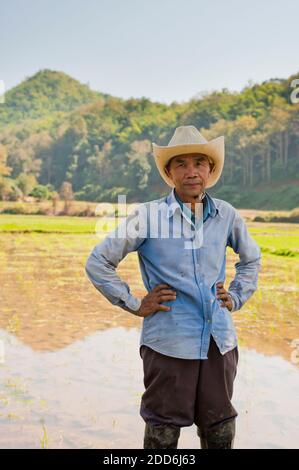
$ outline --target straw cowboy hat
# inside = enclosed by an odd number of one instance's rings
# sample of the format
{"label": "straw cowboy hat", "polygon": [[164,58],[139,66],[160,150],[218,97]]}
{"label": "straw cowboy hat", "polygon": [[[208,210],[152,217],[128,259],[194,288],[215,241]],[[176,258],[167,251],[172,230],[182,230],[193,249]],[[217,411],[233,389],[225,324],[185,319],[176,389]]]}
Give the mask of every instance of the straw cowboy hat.
{"label": "straw cowboy hat", "polygon": [[220,177],[224,163],[224,136],[221,136],[209,141],[207,141],[194,125],[190,125],[177,127],[172,137],[167,146],[160,146],[152,142],[154,156],[156,165],[161,176],[169,186],[174,187],[174,184],[170,177],[168,177],[165,171],[165,167],[171,158],[178,155],[192,153],[201,153],[206,155],[212,159],[215,165],[215,166],[209,177],[206,187],[207,188],[214,186]]}

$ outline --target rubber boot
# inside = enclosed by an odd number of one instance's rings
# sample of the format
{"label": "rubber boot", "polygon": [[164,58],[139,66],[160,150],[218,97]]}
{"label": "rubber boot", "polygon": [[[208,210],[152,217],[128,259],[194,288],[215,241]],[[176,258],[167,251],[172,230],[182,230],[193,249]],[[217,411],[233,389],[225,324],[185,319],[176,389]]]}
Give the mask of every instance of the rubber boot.
{"label": "rubber boot", "polygon": [[200,438],[201,446],[202,449],[233,449],[233,446],[235,434],[235,418],[234,418],[216,424],[214,425],[204,432],[199,428],[197,428],[197,433]]}
{"label": "rubber boot", "polygon": [[151,425],[150,423],[146,423],[145,427],[144,440],[144,449],[176,449],[177,447],[181,428],[177,426],[173,425]]}

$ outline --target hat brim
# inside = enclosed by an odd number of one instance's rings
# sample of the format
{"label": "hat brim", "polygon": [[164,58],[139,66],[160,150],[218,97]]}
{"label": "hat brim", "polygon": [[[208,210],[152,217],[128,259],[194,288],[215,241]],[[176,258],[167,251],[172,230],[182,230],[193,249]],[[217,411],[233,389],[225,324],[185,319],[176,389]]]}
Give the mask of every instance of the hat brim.
{"label": "hat brim", "polygon": [[203,153],[210,157],[214,161],[215,165],[214,171],[210,175],[206,187],[207,188],[214,186],[220,177],[223,169],[225,156],[224,145],[224,136],[220,136],[206,143],[200,144],[189,144],[166,146],[160,146],[152,142],[153,149],[153,153],[158,170],[161,176],[169,186],[174,187],[173,181],[169,178],[165,172],[165,167],[170,159],[177,155],[193,153]]}

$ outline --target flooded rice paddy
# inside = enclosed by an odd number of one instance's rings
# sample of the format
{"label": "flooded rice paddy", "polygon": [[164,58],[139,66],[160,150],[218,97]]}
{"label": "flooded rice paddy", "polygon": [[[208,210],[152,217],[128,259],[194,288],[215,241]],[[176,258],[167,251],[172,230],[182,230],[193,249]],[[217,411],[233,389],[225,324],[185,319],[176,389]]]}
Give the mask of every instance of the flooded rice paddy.
{"label": "flooded rice paddy", "polygon": [[[85,261],[92,248],[99,240],[93,233],[2,233],[0,235],[0,425],[0,448],[142,448],[144,423],[139,413],[140,399],[144,390],[142,364],[139,354],[139,338],[142,319],[111,305],[91,284],[84,272]],[[239,341],[240,358],[234,390],[233,403],[238,412],[235,448],[299,448],[299,409],[298,405],[299,387],[299,259],[295,252],[298,248],[299,226],[295,224],[289,228],[280,224],[251,224],[250,230],[261,246],[265,247],[259,281],[259,289],[240,311],[233,313]],[[146,294],[139,272],[137,254],[133,252],[119,264],[118,273],[129,284],[134,295],[141,296]],[[182,430],[178,448],[200,448],[195,425]],[[234,263],[238,261],[238,256],[228,249],[226,289],[234,275]],[[269,253],[288,246],[295,255],[285,256]]]}

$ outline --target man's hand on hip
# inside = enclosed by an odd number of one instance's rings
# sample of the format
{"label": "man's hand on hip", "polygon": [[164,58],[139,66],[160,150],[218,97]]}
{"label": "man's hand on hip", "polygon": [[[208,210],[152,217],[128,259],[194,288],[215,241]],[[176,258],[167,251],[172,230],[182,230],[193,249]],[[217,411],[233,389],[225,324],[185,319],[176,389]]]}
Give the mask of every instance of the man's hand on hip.
{"label": "man's hand on hip", "polygon": [[224,289],[223,284],[222,282],[218,282],[216,285],[217,291],[217,299],[221,299],[222,301],[221,305],[222,307],[226,307],[231,311],[233,307],[233,304],[232,299],[229,293]]}
{"label": "man's hand on hip", "polygon": [[176,299],[176,292],[167,284],[160,284],[156,286],[143,298],[139,309],[136,313],[136,315],[142,317],[146,317],[160,310],[167,311],[171,310],[171,307],[163,305],[159,302],[162,302]]}

